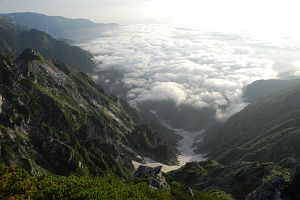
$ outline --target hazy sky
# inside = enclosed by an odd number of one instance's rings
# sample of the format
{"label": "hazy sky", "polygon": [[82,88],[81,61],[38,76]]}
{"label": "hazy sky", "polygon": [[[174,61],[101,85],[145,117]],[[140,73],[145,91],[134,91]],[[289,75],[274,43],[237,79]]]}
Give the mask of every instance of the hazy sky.
{"label": "hazy sky", "polygon": [[104,22],[132,23],[155,22],[171,22],[177,24],[188,26],[195,26],[201,28],[233,29],[252,30],[268,33],[275,31],[278,32],[300,34],[298,23],[298,19],[300,19],[299,5],[299,1],[295,0],[0,0],[0,12],[6,12],[29,11],[44,13],[50,15],[60,15],[70,17],[81,17],[91,19],[95,21]]}

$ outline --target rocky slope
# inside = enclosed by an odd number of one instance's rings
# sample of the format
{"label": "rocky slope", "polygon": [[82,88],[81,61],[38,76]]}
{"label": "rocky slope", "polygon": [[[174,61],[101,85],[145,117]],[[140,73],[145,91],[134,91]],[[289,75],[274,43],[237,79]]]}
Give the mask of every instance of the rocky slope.
{"label": "rocky slope", "polygon": [[0,16],[0,52],[5,52],[10,54],[14,56],[18,56],[24,50],[27,48],[32,48],[36,49],[44,55],[48,57],[76,67],[80,70],[84,72],[91,72],[94,66],[91,55],[86,51],[80,48],[75,46],[71,46],[66,43],[62,41],[57,40],[53,38],[49,35],[43,32],[34,29],[28,30],[24,29],[23,27],[6,17]]}
{"label": "rocky slope", "polygon": [[246,162],[237,162],[233,164],[225,166],[210,160],[207,161],[187,163],[187,165],[178,170],[168,173],[168,182],[175,181],[183,183],[186,187],[190,187],[195,190],[206,191],[215,189],[222,190],[232,195],[233,198],[239,200],[239,199],[258,200],[256,199],[267,200],[281,199],[295,199],[296,193],[295,185],[300,184],[295,182],[297,182],[299,173],[295,167],[296,164],[288,167],[283,165],[279,165],[272,163]]}
{"label": "rocky slope", "polygon": [[7,163],[17,163],[33,174],[48,172],[64,175],[72,174],[87,175],[104,175],[110,173],[123,177],[127,176],[133,169],[130,159],[139,160],[137,154],[150,157],[161,162],[172,163],[176,161],[176,150],[166,142],[163,136],[156,132],[152,131],[127,103],[115,97],[109,97],[86,75],[69,66],[47,58],[35,50],[27,49],[15,60],[6,54],[1,54],[0,59],[0,134],[0,162]]}

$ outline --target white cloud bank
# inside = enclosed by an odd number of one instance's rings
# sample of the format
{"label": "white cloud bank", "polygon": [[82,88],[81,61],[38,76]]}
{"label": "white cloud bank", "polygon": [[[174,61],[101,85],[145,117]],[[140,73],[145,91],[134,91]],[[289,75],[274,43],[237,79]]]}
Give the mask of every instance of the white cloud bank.
{"label": "white cloud bank", "polygon": [[[215,37],[212,33],[154,25],[136,25],[120,27],[103,34],[101,37],[83,45],[83,47],[91,52],[95,55],[94,59],[98,64],[98,71],[109,70],[118,70],[124,72],[124,75],[120,81],[124,87],[128,89],[127,97],[130,102],[157,101],[168,100],[174,102],[177,106],[184,105],[189,105],[197,109],[209,107],[215,109],[217,114],[217,118],[222,119],[226,118],[243,108],[244,105],[241,99],[242,88],[253,81],[259,79],[267,79],[276,77],[276,72],[272,69],[273,62],[257,54],[254,49],[245,44],[236,43],[230,38]],[[105,80],[111,84],[115,84],[110,80]]]}

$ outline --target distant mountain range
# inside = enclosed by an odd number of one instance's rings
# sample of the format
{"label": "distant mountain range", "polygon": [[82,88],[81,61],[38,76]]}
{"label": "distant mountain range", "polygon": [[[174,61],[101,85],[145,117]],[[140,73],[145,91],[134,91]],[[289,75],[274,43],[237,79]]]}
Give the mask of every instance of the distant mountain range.
{"label": "distant mountain range", "polygon": [[45,32],[55,38],[66,38],[70,39],[79,37],[81,34],[88,35],[91,30],[108,26],[118,26],[114,23],[107,24],[101,23],[95,23],[89,20],[85,19],[72,19],[59,16],[49,16],[42,14],[36,13],[26,12],[24,13],[13,13],[3,14],[1,15],[9,18],[21,26],[29,30],[34,29]]}
{"label": "distant mountain range", "polygon": [[65,63],[69,65],[75,66],[79,69],[84,72],[90,72],[94,67],[94,63],[92,60],[92,55],[88,52],[78,47],[69,45],[65,42],[57,40],[53,38],[49,35],[43,32],[33,29],[27,30],[15,22],[6,17],[0,16],[0,52],[5,52],[10,54],[14,56],[17,56],[24,51],[27,47],[33,48],[39,51],[43,54],[51,58]]}

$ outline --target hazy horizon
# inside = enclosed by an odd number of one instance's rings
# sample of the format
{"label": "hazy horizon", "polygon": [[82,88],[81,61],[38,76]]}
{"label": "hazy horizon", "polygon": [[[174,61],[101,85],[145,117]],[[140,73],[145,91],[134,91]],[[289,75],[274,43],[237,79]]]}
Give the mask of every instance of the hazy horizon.
{"label": "hazy horizon", "polygon": [[297,21],[300,17],[300,13],[297,10],[298,6],[298,2],[293,0],[281,0],[273,1],[267,0],[263,1],[253,0],[242,1],[234,0],[223,1],[211,0],[179,0],[175,1],[167,0],[94,0],[67,0],[63,3],[68,6],[62,6],[62,1],[54,0],[41,2],[37,0],[17,1],[19,0],[0,0],[0,13],[19,12],[36,12],[51,15],[56,15],[74,18],[85,18],[90,19],[96,22],[128,24],[145,23],[164,23],[176,25],[182,27],[191,27],[201,29],[226,30],[237,31],[246,31],[255,32],[266,35],[299,35],[300,31],[297,25]]}

